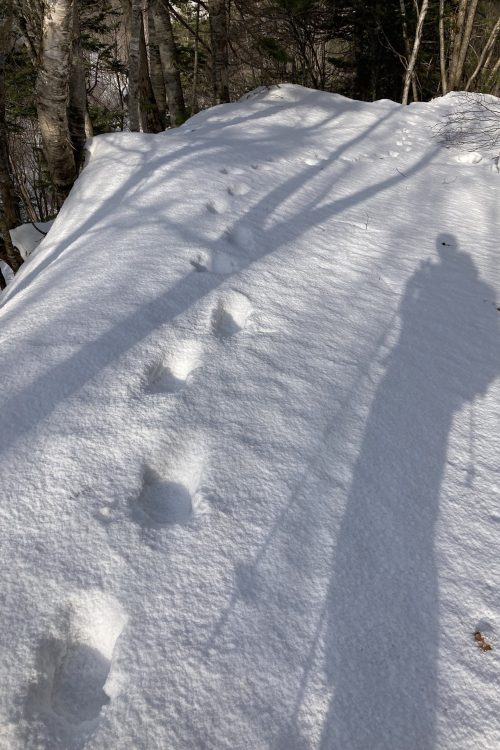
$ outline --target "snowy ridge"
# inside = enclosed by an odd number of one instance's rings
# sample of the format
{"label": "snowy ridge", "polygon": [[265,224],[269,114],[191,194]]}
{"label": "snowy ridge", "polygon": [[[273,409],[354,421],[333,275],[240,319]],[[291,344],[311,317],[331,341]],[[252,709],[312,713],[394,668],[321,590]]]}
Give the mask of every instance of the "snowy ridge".
{"label": "snowy ridge", "polygon": [[1,444],[0,534],[4,565],[2,588],[0,747],[72,750],[176,748],[319,750],[409,750],[495,748],[500,745],[498,553],[500,370],[499,176],[491,153],[472,156],[446,148],[434,138],[432,128],[456,104],[453,96],[404,108],[388,100],[367,104],[286,84],[195,115],[179,130],[158,135],[112,134],[92,139],[90,160],[48,234],[0,298]]}

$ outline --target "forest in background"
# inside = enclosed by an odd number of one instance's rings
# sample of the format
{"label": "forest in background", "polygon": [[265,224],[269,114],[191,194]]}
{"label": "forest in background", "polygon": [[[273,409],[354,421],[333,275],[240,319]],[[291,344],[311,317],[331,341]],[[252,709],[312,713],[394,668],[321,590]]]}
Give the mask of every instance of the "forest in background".
{"label": "forest in background", "polygon": [[386,98],[402,102],[425,101],[453,90],[476,91],[500,95],[500,0],[243,0],[0,0],[0,228],[3,239],[0,256],[16,271],[22,260],[10,240],[9,229],[24,221],[44,221],[56,215],[83,165],[85,141],[94,134],[124,130],[154,132],[177,126],[200,109],[237,99],[251,89],[287,81],[368,101]]}

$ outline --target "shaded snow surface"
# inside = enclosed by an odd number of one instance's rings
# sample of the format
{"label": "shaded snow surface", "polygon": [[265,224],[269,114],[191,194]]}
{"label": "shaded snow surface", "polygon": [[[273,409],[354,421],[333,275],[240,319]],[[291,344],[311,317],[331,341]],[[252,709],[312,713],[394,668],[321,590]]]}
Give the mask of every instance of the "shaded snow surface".
{"label": "shaded snow surface", "polygon": [[492,153],[465,156],[436,142],[431,129],[455,104],[454,96],[404,108],[387,100],[369,104],[284,85],[196,115],[178,131],[159,135],[115,134],[94,138],[89,162],[50,232],[0,299],[2,625],[0,748],[58,750],[265,750],[409,750],[498,748],[500,744],[500,607],[499,594],[500,318],[499,179]]}

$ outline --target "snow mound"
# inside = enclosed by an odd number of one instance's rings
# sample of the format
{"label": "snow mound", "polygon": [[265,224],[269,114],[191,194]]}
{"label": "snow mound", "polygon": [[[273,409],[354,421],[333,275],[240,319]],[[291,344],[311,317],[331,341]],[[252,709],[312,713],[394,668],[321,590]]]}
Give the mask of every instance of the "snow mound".
{"label": "snow mound", "polygon": [[177,130],[158,135],[110,134],[92,139],[89,161],[54,224],[0,298],[1,440],[0,537],[3,564],[0,681],[0,746],[9,750],[82,750],[148,748],[407,750],[497,748],[500,743],[500,656],[498,460],[500,449],[500,296],[498,175],[483,152],[459,156],[433,137],[433,129],[456,105],[453,96],[405,107],[387,101],[365,103],[289,85],[255,91],[241,101],[201,112]]}

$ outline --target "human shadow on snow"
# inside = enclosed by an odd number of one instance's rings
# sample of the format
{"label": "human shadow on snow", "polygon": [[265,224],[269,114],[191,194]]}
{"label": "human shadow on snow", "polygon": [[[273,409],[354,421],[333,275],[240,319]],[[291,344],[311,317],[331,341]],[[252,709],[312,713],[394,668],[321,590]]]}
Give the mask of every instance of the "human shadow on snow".
{"label": "human shadow on snow", "polygon": [[459,250],[457,239],[448,234],[437,237],[438,262],[424,261],[408,281],[400,308],[401,336],[386,361],[387,368],[374,397],[355,467],[335,552],[334,573],[327,597],[325,658],[327,679],[334,693],[322,733],[321,750],[381,750],[431,750],[435,745],[439,627],[439,591],[434,539],[449,434],[454,416],[468,403],[485,393],[492,380],[500,374],[500,355],[485,353],[485,344],[498,334],[498,320],[485,311],[479,328],[470,306],[484,306],[483,300],[495,298],[493,290],[480,279],[471,257]]}

